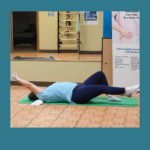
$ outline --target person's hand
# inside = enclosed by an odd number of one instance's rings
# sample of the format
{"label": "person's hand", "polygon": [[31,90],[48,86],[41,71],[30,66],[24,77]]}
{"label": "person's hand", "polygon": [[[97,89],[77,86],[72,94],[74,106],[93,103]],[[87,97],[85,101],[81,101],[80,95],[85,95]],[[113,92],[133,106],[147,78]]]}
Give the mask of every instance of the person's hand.
{"label": "person's hand", "polygon": [[32,103],[30,104],[33,105],[39,105],[43,104],[43,101],[41,100],[37,100]]}
{"label": "person's hand", "polygon": [[121,40],[123,37],[127,39],[133,38],[133,33],[129,31],[122,29],[120,33],[121,33]]}

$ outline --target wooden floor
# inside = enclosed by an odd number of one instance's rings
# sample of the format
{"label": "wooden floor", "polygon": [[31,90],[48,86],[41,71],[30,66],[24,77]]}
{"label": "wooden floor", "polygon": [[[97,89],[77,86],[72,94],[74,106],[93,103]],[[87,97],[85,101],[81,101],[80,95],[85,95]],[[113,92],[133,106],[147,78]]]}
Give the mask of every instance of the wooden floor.
{"label": "wooden floor", "polygon": [[[38,106],[33,106],[29,104],[18,104],[17,102],[21,100],[24,97],[30,92],[29,90],[22,86],[11,86],[11,114],[10,123],[11,121],[10,127],[14,127],[33,128],[33,127],[40,128],[44,127],[49,128],[67,127],[72,128],[85,128],[89,127],[100,128],[107,127],[105,128],[112,127],[117,127],[121,128],[128,127],[133,127],[137,128],[140,126],[139,123],[140,106],[139,93],[138,93],[132,96],[138,98],[138,106],[136,107],[112,107],[90,106],[84,106],[62,105],[46,105],[46,104]],[[104,96],[106,95],[102,95],[100,96]],[[44,88],[46,87],[41,87]]]}

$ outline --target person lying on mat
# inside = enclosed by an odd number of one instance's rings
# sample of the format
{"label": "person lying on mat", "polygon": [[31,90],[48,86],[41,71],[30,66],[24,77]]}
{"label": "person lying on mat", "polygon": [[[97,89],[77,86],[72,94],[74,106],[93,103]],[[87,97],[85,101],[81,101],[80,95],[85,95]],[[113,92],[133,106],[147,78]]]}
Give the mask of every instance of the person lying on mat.
{"label": "person lying on mat", "polygon": [[29,94],[29,99],[30,97],[32,101],[32,97],[34,96],[33,100],[37,100],[30,105],[39,105],[44,103],[42,102],[53,102],[51,103],[60,102],[68,102],[71,104],[83,104],[87,103],[92,99],[100,95],[101,94],[107,94],[108,98],[108,100],[115,100],[120,101],[122,100],[112,95],[123,94],[128,94],[126,93],[132,94],[139,89],[139,84],[131,87],[122,87],[124,88],[114,87],[108,86],[108,83],[106,77],[104,73],[100,71],[98,71],[92,75],[87,79],[80,85],[76,84],[78,83],[64,82],[57,82],[49,86],[45,89],[44,90],[41,88],[29,82],[18,77],[16,72],[13,73],[12,78],[20,83],[31,91],[33,92]]}

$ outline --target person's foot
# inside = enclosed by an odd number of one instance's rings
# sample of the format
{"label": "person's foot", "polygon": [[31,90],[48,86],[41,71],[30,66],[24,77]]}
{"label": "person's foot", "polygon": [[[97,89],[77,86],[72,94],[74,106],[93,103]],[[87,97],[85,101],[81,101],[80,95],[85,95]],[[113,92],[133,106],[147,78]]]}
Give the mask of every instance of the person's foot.
{"label": "person's foot", "polygon": [[16,72],[14,72],[12,76],[12,79],[15,80],[16,80],[17,76],[18,77]]}
{"label": "person's foot", "polygon": [[126,93],[134,94],[139,88],[139,84],[137,85],[135,85],[131,87],[126,87]]}
{"label": "person's foot", "polygon": [[131,94],[129,93],[124,93],[126,94],[122,94],[128,97],[131,97]]}
{"label": "person's foot", "polygon": [[54,60],[54,59],[53,55],[49,55],[49,60]]}
{"label": "person's foot", "polygon": [[[132,94],[136,94],[139,90],[140,86],[139,86],[135,92]],[[134,87],[138,86],[136,85],[134,86],[132,87]]]}
{"label": "person's foot", "polygon": [[122,101],[122,100],[112,95],[107,95],[108,97],[108,99],[106,100],[111,101],[113,100],[118,101]]}
{"label": "person's foot", "polygon": [[139,87],[134,93],[135,94],[140,91]]}

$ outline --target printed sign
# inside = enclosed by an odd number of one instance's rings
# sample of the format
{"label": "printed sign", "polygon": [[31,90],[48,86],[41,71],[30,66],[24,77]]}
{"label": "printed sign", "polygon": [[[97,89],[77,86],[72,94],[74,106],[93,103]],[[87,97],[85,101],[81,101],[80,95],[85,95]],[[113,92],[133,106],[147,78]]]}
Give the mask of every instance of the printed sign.
{"label": "printed sign", "polygon": [[117,86],[121,87],[132,86],[138,84],[139,84],[140,62],[140,30],[139,32],[140,26],[140,12],[138,11],[124,11],[114,12],[113,10],[112,15],[112,40],[113,60],[113,86]]}

